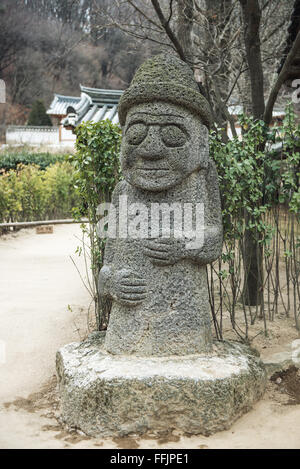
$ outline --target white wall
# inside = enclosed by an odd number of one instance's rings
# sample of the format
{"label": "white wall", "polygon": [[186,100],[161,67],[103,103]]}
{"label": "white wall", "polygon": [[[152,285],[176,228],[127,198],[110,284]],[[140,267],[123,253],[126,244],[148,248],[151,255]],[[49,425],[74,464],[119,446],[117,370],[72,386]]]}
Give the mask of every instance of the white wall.
{"label": "white wall", "polygon": [[73,148],[77,137],[72,132],[61,127],[44,127],[22,126],[9,126],[6,130],[6,145],[25,144],[35,146],[47,146],[66,147]]}
{"label": "white wall", "polygon": [[76,140],[76,135],[72,133],[72,130],[68,130],[62,126],[61,127],[61,143],[65,145],[68,144],[75,144]]}
{"label": "white wall", "polygon": [[27,144],[34,145],[55,144],[59,144],[59,127],[45,127],[13,126],[9,126],[6,131],[6,144]]}

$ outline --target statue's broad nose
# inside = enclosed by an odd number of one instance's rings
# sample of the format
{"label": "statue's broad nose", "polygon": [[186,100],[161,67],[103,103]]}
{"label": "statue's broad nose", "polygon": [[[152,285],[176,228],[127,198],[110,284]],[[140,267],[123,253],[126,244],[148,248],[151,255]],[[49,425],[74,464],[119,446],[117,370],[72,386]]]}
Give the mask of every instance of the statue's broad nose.
{"label": "statue's broad nose", "polygon": [[164,151],[165,149],[162,141],[160,135],[160,130],[159,126],[150,126],[146,137],[139,147],[139,154],[143,159],[152,160],[156,160],[160,159],[164,157]]}

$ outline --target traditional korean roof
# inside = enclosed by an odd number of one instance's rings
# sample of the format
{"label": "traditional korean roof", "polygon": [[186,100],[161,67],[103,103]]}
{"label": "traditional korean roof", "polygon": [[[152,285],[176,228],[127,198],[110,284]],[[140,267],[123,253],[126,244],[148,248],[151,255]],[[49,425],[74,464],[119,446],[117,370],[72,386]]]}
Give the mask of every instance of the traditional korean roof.
{"label": "traditional korean roof", "polygon": [[123,92],[122,90],[111,90],[91,88],[80,85],[81,96],[77,98],[59,95],[55,95],[54,99],[47,113],[51,115],[56,115],[67,116],[62,120],[62,124],[66,127],[76,127],[82,122],[87,121],[94,122],[98,122],[109,118],[114,124],[119,122],[118,118],[117,107],[119,100]]}
{"label": "traditional korean roof", "polygon": [[47,114],[51,115],[52,116],[65,116],[68,114],[69,108],[71,109],[75,107],[78,103],[80,101],[80,97],[66,96],[58,94],[55,94],[52,102],[49,109],[48,108]]}

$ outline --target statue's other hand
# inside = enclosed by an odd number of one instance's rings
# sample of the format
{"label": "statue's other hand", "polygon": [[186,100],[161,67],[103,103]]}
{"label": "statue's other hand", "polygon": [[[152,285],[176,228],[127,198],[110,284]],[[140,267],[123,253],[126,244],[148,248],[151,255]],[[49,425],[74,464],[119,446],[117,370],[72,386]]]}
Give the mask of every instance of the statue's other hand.
{"label": "statue's other hand", "polygon": [[173,238],[158,238],[154,240],[146,240],[144,251],[146,256],[150,258],[151,262],[156,265],[163,266],[172,265],[178,262],[183,256],[183,244],[181,240],[177,240]]}
{"label": "statue's other hand", "polygon": [[112,282],[111,294],[114,299],[121,304],[128,306],[133,306],[137,305],[141,303],[146,299],[147,295],[147,285],[146,280],[142,278],[136,273],[126,269],[122,269],[114,274]]}

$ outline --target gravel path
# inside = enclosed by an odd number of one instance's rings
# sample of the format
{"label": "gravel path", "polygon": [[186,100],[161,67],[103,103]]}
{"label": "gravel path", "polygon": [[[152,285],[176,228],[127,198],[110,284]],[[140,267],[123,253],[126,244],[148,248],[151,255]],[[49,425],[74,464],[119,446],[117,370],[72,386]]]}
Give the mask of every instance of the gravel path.
{"label": "gravel path", "polygon": [[[300,405],[285,405],[274,397],[274,391],[267,393],[264,399],[256,405],[254,409],[235,423],[229,431],[221,432],[208,438],[200,436],[188,437],[172,435],[162,440],[131,438],[112,440],[92,440],[76,434],[71,435],[63,431],[54,418],[50,400],[42,397],[55,388],[51,385],[55,371],[55,353],[58,348],[67,343],[80,340],[87,334],[86,310],[90,299],[69,256],[73,255],[83,273],[82,260],[74,254],[80,235],[79,225],[54,226],[54,234],[37,235],[34,229],[28,229],[0,238],[0,448],[164,448],[300,448]],[[38,392],[42,389],[39,399],[27,397]],[[1,363],[3,353],[4,345],[6,354],[5,363]],[[34,404],[37,400],[43,404]]]}

